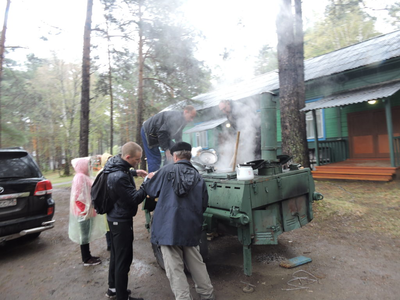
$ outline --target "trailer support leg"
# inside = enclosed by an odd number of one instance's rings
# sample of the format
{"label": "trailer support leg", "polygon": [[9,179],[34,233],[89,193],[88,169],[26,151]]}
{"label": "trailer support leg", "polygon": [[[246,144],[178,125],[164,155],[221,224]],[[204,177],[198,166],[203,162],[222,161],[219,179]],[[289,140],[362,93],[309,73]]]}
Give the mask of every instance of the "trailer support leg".
{"label": "trailer support leg", "polygon": [[244,245],[243,248],[243,258],[244,274],[247,276],[251,276],[252,274],[252,260],[251,249],[251,245]]}

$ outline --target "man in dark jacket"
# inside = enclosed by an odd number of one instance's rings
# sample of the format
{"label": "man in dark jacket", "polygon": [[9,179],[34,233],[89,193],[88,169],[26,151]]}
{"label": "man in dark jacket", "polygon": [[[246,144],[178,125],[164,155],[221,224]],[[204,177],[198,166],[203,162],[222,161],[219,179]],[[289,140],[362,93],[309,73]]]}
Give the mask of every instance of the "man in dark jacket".
{"label": "man in dark jacket", "polygon": [[[141,188],[137,191],[132,175],[144,177],[148,174],[143,170],[129,171],[132,167],[136,168],[141,159],[142,154],[142,150],[140,146],[132,141],[122,145],[121,154],[110,158],[107,162],[103,170],[104,173],[109,173],[107,180],[107,185],[110,197],[115,203],[113,208],[107,215],[107,219],[111,234],[111,248],[108,283],[109,287],[106,296],[110,298],[116,298],[120,300],[134,299],[139,300],[143,298],[133,298],[129,296],[131,291],[127,289],[128,281],[128,275],[133,257],[133,251],[132,247],[133,239],[133,222],[132,218],[137,214],[138,205],[146,198],[146,192]],[[147,177],[151,178],[152,174]]]}
{"label": "man in dark jacket", "polygon": [[182,132],[185,126],[194,119],[196,115],[196,111],[193,106],[188,105],[181,111],[163,111],[153,116],[144,122],[142,127],[141,132],[145,154],[147,159],[148,169],[149,172],[157,171],[161,165],[161,155],[159,147],[164,151],[168,162],[172,162],[172,157],[170,153],[170,149],[176,142],[180,142],[182,139]]}
{"label": "man in dark jacket", "polygon": [[192,299],[184,269],[185,264],[189,270],[195,283],[196,290],[202,299],[215,299],[211,282],[205,265],[200,254],[199,247],[203,222],[203,214],[208,204],[208,195],[205,183],[200,175],[190,162],[191,156],[191,145],[184,142],[178,142],[170,149],[175,164],[170,164],[163,167],[149,180],[142,185],[150,197],[158,198],[151,227],[151,242],[161,247],[166,273],[176,299]]}

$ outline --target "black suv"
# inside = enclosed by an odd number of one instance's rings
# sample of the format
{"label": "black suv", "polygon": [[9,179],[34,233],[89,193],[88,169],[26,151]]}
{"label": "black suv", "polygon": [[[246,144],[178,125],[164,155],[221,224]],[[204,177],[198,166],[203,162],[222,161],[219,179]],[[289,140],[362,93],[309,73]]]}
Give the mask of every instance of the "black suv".
{"label": "black suv", "polygon": [[50,229],[54,227],[54,220],[53,220],[55,204],[52,198],[52,185],[50,181],[45,179],[36,163],[26,150],[19,148],[7,148],[5,149],[0,149],[0,243],[20,237],[28,234],[37,237],[42,231]]}

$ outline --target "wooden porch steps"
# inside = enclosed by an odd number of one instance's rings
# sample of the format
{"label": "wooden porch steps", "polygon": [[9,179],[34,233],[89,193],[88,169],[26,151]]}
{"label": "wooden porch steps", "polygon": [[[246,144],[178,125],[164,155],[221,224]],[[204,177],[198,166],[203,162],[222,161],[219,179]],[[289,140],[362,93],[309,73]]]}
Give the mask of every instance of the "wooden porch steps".
{"label": "wooden porch steps", "polygon": [[312,170],[312,175],[314,179],[337,179],[356,180],[379,181],[389,181],[393,180],[396,176],[396,172],[398,168],[390,167],[385,167],[367,166],[363,167],[359,166],[346,166],[342,165],[328,164],[329,165],[317,166],[313,172]]}

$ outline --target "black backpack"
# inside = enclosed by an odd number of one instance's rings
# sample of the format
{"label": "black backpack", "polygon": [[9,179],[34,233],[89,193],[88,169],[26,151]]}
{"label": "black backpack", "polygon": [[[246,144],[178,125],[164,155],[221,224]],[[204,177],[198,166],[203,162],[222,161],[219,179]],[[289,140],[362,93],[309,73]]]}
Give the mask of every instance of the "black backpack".
{"label": "black backpack", "polygon": [[101,172],[97,176],[91,188],[91,198],[92,204],[94,208],[98,214],[103,214],[108,213],[112,209],[114,205],[114,201],[110,197],[108,192],[107,183],[108,173]]}

